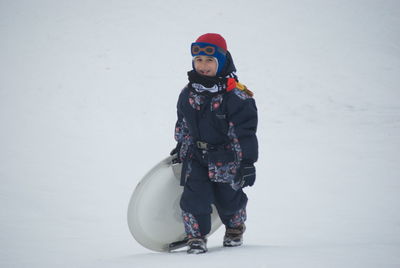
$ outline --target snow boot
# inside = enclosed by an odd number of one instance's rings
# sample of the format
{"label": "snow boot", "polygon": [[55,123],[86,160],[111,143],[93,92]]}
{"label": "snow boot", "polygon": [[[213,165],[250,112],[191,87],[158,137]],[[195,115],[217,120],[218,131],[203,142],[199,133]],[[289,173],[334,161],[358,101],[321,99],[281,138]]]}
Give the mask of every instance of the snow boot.
{"label": "snow boot", "polygon": [[190,238],[187,243],[188,247],[189,247],[187,251],[188,254],[199,254],[207,252],[207,248],[206,243],[207,245],[207,239],[202,237],[198,237],[194,238]]}
{"label": "snow boot", "polygon": [[228,247],[232,247],[241,246],[243,243],[243,234],[245,230],[246,229],[245,224],[241,224],[241,225],[235,228],[226,227],[226,230],[225,235],[223,241],[223,246]]}

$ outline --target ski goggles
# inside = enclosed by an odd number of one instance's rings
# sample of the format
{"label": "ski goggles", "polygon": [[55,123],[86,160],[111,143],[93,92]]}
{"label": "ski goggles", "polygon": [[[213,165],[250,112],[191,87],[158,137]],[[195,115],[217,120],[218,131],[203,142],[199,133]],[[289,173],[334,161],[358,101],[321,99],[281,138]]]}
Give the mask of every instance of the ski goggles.
{"label": "ski goggles", "polygon": [[206,55],[210,55],[211,56],[215,54],[215,47],[211,46],[209,46],[203,47],[203,48],[198,45],[193,45],[191,49],[192,55],[199,55],[201,51],[202,53],[203,51]]}
{"label": "ski goggles", "polygon": [[226,53],[223,49],[216,46],[212,44],[199,42],[197,43],[192,43],[191,50],[192,57],[193,56],[203,55],[210,56],[215,56],[219,54],[224,57]]}

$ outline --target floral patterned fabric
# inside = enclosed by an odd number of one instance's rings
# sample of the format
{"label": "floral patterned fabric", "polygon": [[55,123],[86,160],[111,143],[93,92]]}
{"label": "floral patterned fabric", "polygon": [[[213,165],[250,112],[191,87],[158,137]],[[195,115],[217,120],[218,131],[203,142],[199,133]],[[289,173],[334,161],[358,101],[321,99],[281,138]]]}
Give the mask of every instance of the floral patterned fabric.
{"label": "floral patterned fabric", "polygon": [[184,224],[185,231],[187,235],[188,238],[201,237],[201,235],[199,225],[195,217],[190,213],[183,211],[182,212],[182,216]]}
{"label": "floral patterned fabric", "polygon": [[193,143],[193,140],[189,133],[189,128],[188,128],[186,120],[183,118],[182,120],[177,122],[176,124],[175,131],[175,139],[179,144],[180,142],[181,146],[179,152],[179,157],[181,161],[186,158],[189,148]]}
{"label": "floral patterned fabric", "polygon": [[211,103],[211,111],[215,111],[216,110],[220,107],[223,100],[223,95],[221,94],[218,95],[212,98]]}
{"label": "floral patterned fabric", "polygon": [[231,141],[231,145],[232,147],[236,157],[235,161],[236,163],[240,163],[242,161],[243,153],[240,144],[239,140],[235,132],[235,127],[233,122],[229,122],[229,127],[227,135]]}
{"label": "floral patterned fabric", "polygon": [[231,219],[228,224],[228,227],[232,228],[236,228],[238,227],[246,221],[247,217],[246,209],[245,208],[241,208],[243,209],[238,210]]}
{"label": "floral patterned fabric", "polygon": [[244,91],[238,89],[235,89],[231,91],[235,93],[234,94],[238,96],[240,99],[245,100],[251,98],[251,96],[247,93]]}
{"label": "floral patterned fabric", "polygon": [[188,100],[190,105],[191,105],[193,109],[198,110],[202,109],[201,108],[201,105],[204,103],[205,97],[204,95],[196,94],[195,93],[191,91],[190,93],[189,91],[189,96]]}
{"label": "floral patterned fabric", "polygon": [[211,181],[217,182],[228,183],[232,183],[235,177],[237,168],[238,167],[236,163],[235,162],[231,162],[225,163],[219,162],[215,163],[211,162],[208,164],[209,172],[209,177]]}

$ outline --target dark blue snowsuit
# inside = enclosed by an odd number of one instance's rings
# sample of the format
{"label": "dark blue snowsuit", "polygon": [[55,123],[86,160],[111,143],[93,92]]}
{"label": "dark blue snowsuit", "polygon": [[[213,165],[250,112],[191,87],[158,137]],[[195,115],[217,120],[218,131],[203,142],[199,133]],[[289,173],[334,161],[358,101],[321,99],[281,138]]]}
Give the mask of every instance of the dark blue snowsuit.
{"label": "dark blue snowsuit", "polygon": [[229,227],[238,226],[246,220],[246,211],[247,197],[240,186],[239,181],[242,168],[245,164],[252,165],[258,159],[258,144],[256,135],[257,125],[257,109],[254,99],[238,88],[215,93],[199,93],[188,85],[182,91],[179,97],[177,108],[178,118],[175,131],[175,138],[178,143],[179,153],[178,157],[183,164],[181,184],[185,187],[180,201],[186,233],[190,237],[206,236],[210,232],[211,224],[210,215],[212,211],[211,203],[215,205],[222,222]]}

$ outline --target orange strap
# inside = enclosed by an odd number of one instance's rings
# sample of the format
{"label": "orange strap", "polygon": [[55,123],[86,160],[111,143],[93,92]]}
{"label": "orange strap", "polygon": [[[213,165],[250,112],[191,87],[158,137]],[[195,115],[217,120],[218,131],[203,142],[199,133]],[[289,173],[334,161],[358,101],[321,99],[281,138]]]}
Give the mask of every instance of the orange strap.
{"label": "orange strap", "polygon": [[239,90],[243,91],[250,96],[253,97],[254,93],[251,91],[244,85],[239,82],[235,82],[237,81],[233,78],[228,78],[227,81],[227,89],[226,87],[227,92],[231,91],[235,88],[239,89]]}

